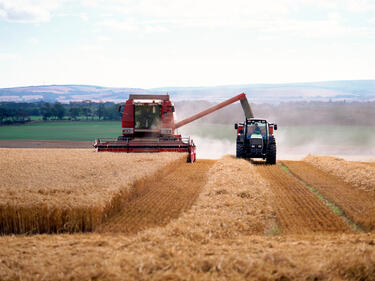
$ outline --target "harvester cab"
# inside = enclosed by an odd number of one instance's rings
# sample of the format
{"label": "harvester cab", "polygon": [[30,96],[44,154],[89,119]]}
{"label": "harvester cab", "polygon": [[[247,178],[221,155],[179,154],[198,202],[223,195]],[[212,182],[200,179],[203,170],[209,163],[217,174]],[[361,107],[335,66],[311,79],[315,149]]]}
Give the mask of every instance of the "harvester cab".
{"label": "harvester cab", "polygon": [[168,95],[130,95],[124,106],[122,117],[122,136],[120,136],[118,140],[122,140],[138,138],[160,137],[174,135],[174,118],[173,114],[174,110],[174,105],[170,100]]}
{"label": "harvester cab", "polygon": [[194,162],[196,158],[196,148],[194,142],[189,138],[182,138],[181,135],[174,134],[175,127],[174,120],[174,105],[170,100],[168,95],[129,95],[129,99],[125,102],[124,106],[119,108],[122,113],[122,135],[116,139],[108,138],[100,138],[96,139],[93,145],[98,152],[106,151],[109,152],[125,152],[129,153],[144,152],[183,152],[188,153],[188,162]]}
{"label": "harvester cab", "polygon": [[245,123],[235,123],[235,129],[237,130],[236,153],[236,158],[260,158],[265,159],[267,164],[276,164],[276,143],[274,135],[274,130],[277,130],[277,124],[269,123],[265,119],[251,118],[246,118]]}
{"label": "harvester cab", "polygon": [[244,93],[238,95],[209,108],[179,122],[175,123],[174,118],[174,105],[170,100],[169,95],[129,95],[129,99],[125,102],[124,106],[119,108],[122,113],[122,135],[116,139],[106,138],[100,138],[96,139],[93,145],[97,151],[122,152],[183,152],[188,153],[188,161],[193,163],[196,159],[196,148],[194,142],[189,137],[185,138],[178,134],[174,134],[176,129],[192,122],[237,101],[240,101],[247,118],[253,117],[253,113]]}

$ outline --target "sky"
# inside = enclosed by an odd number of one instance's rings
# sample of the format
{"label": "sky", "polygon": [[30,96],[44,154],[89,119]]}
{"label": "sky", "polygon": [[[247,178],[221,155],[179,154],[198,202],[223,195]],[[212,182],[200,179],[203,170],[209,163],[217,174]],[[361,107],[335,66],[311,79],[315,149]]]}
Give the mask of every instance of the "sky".
{"label": "sky", "polygon": [[171,86],[206,86],[263,83],[280,83],[337,80],[375,79],[375,0],[230,0],[74,0],[0,0],[0,88],[20,86],[62,84],[79,84],[118,87],[149,88]]}

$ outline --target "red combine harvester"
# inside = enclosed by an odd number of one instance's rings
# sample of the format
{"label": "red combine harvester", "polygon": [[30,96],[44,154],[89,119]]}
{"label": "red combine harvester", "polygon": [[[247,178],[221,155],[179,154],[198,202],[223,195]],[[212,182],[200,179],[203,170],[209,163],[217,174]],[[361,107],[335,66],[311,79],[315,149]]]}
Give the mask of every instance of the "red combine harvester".
{"label": "red combine harvester", "polygon": [[[96,139],[93,145],[97,151],[122,152],[132,153],[135,152],[184,152],[188,153],[188,161],[193,163],[196,159],[196,147],[193,141],[190,137],[184,138],[174,132],[174,130],[237,101],[241,102],[246,118],[252,118],[253,114],[245,94],[242,93],[179,122],[175,123],[173,114],[174,110],[174,105],[170,100],[168,95],[130,95],[123,108],[122,123],[122,135],[116,139],[106,138]],[[119,111],[123,107],[120,106]]]}

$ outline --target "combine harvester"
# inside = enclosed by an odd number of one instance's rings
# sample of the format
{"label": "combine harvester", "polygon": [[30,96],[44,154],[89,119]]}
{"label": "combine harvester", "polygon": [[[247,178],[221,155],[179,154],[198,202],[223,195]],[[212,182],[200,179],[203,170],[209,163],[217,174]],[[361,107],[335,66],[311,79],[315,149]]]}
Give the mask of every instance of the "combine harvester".
{"label": "combine harvester", "polygon": [[[170,100],[168,95],[130,95],[124,106],[122,116],[122,135],[116,139],[104,138],[96,139],[93,145],[98,152],[104,151],[133,153],[134,152],[183,152],[188,153],[188,162],[194,162],[196,159],[196,147],[193,141],[190,137],[184,138],[179,134],[175,134],[175,130],[185,125],[216,111],[237,101],[240,101],[245,114],[246,118],[254,118],[253,113],[244,93],[240,94],[179,122],[175,123],[173,114],[174,110],[174,105]],[[120,112],[122,107],[119,107]]]}

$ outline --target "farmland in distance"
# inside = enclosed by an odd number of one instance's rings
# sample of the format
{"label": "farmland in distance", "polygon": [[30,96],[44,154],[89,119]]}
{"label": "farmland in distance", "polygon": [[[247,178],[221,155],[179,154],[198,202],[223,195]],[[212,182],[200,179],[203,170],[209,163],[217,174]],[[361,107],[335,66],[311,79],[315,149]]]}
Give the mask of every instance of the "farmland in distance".
{"label": "farmland in distance", "polygon": [[[339,156],[349,159],[373,160],[375,153],[375,126],[369,126],[288,126],[284,127],[279,125],[280,130],[275,132],[280,159],[290,159],[299,160],[310,153],[314,154]],[[99,137],[118,137],[121,131],[121,123],[117,121],[68,121],[60,121],[38,122],[25,125],[11,126],[1,126],[0,131],[0,147],[21,147],[26,144],[12,146],[12,141],[45,140],[82,142],[78,147],[90,147],[93,140]],[[198,157],[203,158],[219,158],[226,154],[233,154],[235,150],[235,142],[236,134],[233,125],[223,124],[194,123],[177,130],[184,136],[191,136],[198,148]],[[67,147],[74,147],[73,143]]]}

